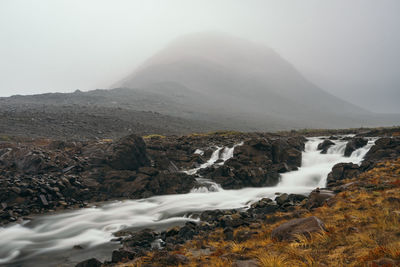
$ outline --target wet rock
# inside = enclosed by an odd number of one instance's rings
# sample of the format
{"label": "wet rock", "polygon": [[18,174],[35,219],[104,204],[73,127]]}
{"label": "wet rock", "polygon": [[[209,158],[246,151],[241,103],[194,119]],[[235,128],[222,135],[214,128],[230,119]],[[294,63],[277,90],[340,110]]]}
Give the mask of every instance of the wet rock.
{"label": "wet rock", "polygon": [[291,241],[296,239],[296,235],[301,234],[301,235],[310,236],[310,233],[324,231],[326,231],[324,224],[321,220],[314,216],[311,217],[294,219],[282,224],[273,230],[271,234],[272,239],[280,241]]}
{"label": "wet rock", "polygon": [[331,146],[335,144],[335,143],[330,140],[327,139],[322,142],[323,143],[318,144],[317,150],[321,150],[321,154],[326,154],[328,150]]}
{"label": "wet rock", "polygon": [[262,214],[268,214],[276,212],[279,208],[274,202],[274,201],[268,198],[264,198],[259,201],[251,205],[250,210],[249,208],[249,213]]}
{"label": "wet rock", "polygon": [[229,227],[236,228],[243,225],[248,225],[248,223],[241,217],[239,213],[234,213],[236,214],[229,215],[225,215],[219,218],[219,225],[222,227]]}
{"label": "wet rock", "polygon": [[119,249],[112,252],[112,257],[111,261],[114,263],[126,262],[127,261],[134,259],[137,255],[137,253],[132,251],[127,250],[122,248]]}
{"label": "wet rock", "polygon": [[220,184],[223,188],[236,189],[246,187],[275,186],[279,181],[279,173],[297,169],[301,163],[301,152],[304,147],[304,138],[299,138],[281,138],[277,139],[263,138],[252,138],[244,142],[244,144],[235,148],[234,157],[225,162],[224,166],[217,168],[210,168],[202,170],[200,174]]}
{"label": "wet rock", "polygon": [[364,146],[368,143],[368,140],[363,138],[357,137],[347,142],[345,149],[344,156],[348,157],[352,156],[351,155],[355,150]]}
{"label": "wet rock", "polygon": [[278,205],[280,205],[280,206],[289,201],[289,195],[285,193],[283,194],[282,194],[276,197],[275,200]]}
{"label": "wet rock", "polygon": [[178,237],[182,240],[186,241],[187,240],[192,239],[195,234],[196,234],[195,229],[193,226],[186,225],[180,229],[178,233]]}
{"label": "wet rock", "polygon": [[360,168],[357,164],[349,163],[339,163],[335,165],[334,165],[331,172],[328,174],[327,181],[328,186],[334,186],[339,182],[344,179],[349,179],[354,177],[360,174],[361,172]]}
{"label": "wet rock", "polygon": [[157,234],[153,231],[149,229],[144,229],[140,231],[135,233],[134,233],[129,237],[124,240],[123,241],[124,248],[132,248],[136,247],[147,248],[151,248],[151,244],[154,240]]}
{"label": "wet rock", "polygon": [[96,258],[92,258],[81,262],[76,265],[76,267],[101,267],[102,265],[102,263],[98,260]]}

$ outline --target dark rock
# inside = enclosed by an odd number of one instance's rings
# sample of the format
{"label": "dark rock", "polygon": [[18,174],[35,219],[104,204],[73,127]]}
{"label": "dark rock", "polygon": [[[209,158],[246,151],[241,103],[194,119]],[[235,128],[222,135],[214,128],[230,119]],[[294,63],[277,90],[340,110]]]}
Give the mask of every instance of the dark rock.
{"label": "dark rock", "polygon": [[225,215],[219,218],[219,225],[222,227],[229,227],[236,228],[243,225],[248,225],[248,223],[241,217],[239,213],[234,213],[236,214],[229,215]]}
{"label": "dark rock", "polygon": [[125,261],[133,260],[137,255],[137,253],[121,248],[117,250],[114,250],[112,253],[112,257],[111,261],[114,263],[127,262]]}
{"label": "dark rock", "polygon": [[328,149],[333,145],[335,145],[335,143],[330,140],[327,139],[325,140],[321,143],[318,145],[317,149],[320,150],[321,150],[321,154],[326,154]]}
{"label": "dark rock", "polygon": [[253,238],[254,235],[258,234],[258,232],[253,230],[238,230],[234,236],[234,240],[240,242],[242,242],[250,239]]}
{"label": "dark rock", "polygon": [[189,259],[185,256],[181,254],[171,254],[163,252],[159,252],[153,257],[155,261],[161,264],[161,266],[178,266],[183,264],[187,264],[189,261]]}
{"label": "dark rock", "polygon": [[154,176],[158,174],[160,172],[156,169],[151,167],[140,167],[139,170],[139,172],[150,176]]}
{"label": "dark rock", "polygon": [[144,229],[140,231],[135,233],[134,233],[129,237],[124,240],[123,241],[124,248],[132,248],[136,247],[147,248],[151,248],[151,243],[155,240],[156,234],[155,232],[149,229]]}
{"label": "dark rock", "polygon": [[76,267],[101,267],[102,265],[102,263],[98,260],[96,258],[92,258],[81,262],[76,265]]}
{"label": "dark rock", "polygon": [[324,224],[321,220],[314,216],[311,217],[294,219],[282,224],[273,230],[271,234],[272,239],[280,241],[291,241],[296,239],[296,235],[300,234],[309,237],[311,233],[315,232],[326,231]]}
{"label": "dark rock", "polygon": [[[364,158],[364,162],[373,162],[373,163],[389,159],[394,159],[400,156],[400,137],[396,137],[390,138],[384,137],[386,138],[381,138],[376,141],[375,143],[367,153]],[[365,166],[369,169],[373,167],[373,164],[369,164],[369,166]]]}
{"label": "dark rock", "polygon": [[224,237],[224,239],[228,241],[232,241],[234,238],[234,234],[233,234],[234,232],[232,228],[230,227],[226,227],[226,229],[225,227],[223,231]]}
{"label": "dark rock", "polygon": [[331,186],[336,185],[337,182],[346,179],[354,178],[355,176],[359,175],[361,171],[359,166],[357,164],[349,163],[339,163],[335,165],[334,165],[331,172],[328,175],[327,180],[328,186]]}
{"label": "dark rock", "polygon": [[50,205],[49,204],[46,198],[42,193],[39,197],[41,201],[42,205],[46,206]]}
{"label": "dark rock", "polygon": [[282,194],[276,197],[275,200],[278,205],[280,205],[280,206],[289,201],[289,195],[285,193],[283,194]]}
{"label": "dark rock", "polygon": [[355,150],[364,146],[368,143],[368,140],[363,138],[357,137],[347,142],[345,149],[344,156],[348,157],[352,156],[351,155]]}
{"label": "dark rock", "polygon": [[136,135],[130,135],[121,139],[115,144],[113,144],[109,149],[112,153],[107,158],[107,162],[112,168],[122,170],[136,170],[142,166],[148,166],[150,163],[146,153],[146,147],[145,143],[142,138]]}
{"label": "dark rock", "polygon": [[274,201],[268,198],[264,198],[259,201],[251,205],[250,209],[249,210],[248,209],[249,213],[262,214],[268,214],[276,212],[279,208],[274,202]]}
{"label": "dark rock", "polygon": [[192,239],[195,234],[195,232],[193,228],[187,225],[185,225],[179,230],[178,235],[181,240],[187,240]]}

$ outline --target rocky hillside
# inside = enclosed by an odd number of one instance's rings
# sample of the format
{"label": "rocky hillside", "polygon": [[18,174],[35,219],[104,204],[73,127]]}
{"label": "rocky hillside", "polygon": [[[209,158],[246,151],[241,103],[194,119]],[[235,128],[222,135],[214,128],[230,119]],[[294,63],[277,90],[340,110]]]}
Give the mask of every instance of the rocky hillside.
{"label": "rocky hillside", "polygon": [[[157,112],[142,110],[151,110],[136,104],[132,99],[139,102],[132,93],[126,98],[127,106],[117,104],[115,98],[96,96],[96,94],[75,92],[70,94],[52,94],[29,96],[19,96],[8,98],[0,98],[0,139],[17,136],[29,138],[46,138],[70,140],[88,140],[110,138],[115,139],[132,133],[142,135],[158,133],[166,135],[208,131],[217,129],[217,125],[212,123],[199,120],[190,120],[161,114]],[[142,109],[135,109],[132,105]],[[110,93],[103,91],[106,95]]]}

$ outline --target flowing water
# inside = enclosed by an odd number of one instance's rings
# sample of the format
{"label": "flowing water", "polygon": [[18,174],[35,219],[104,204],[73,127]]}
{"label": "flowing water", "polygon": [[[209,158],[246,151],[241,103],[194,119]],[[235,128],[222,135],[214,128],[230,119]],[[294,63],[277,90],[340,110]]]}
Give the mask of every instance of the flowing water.
{"label": "flowing water", "polygon": [[[298,170],[282,174],[280,183],[274,187],[252,188],[245,188],[237,190],[224,190],[216,183],[198,176],[197,180],[203,186],[193,189],[190,193],[160,196],[137,200],[116,201],[89,208],[38,217],[31,221],[0,228],[0,265],[19,266],[71,266],[82,260],[93,257],[103,260],[109,259],[112,250],[118,247],[120,243],[111,241],[114,237],[112,233],[122,229],[139,230],[145,228],[160,230],[168,228],[174,225],[181,225],[190,220],[196,221],[187,214],[206,210],[244,208],[264,197],[274,198],[276,192],[287,193],[307,194],[317,187],[325,187],[327,175],[335,164],[341,162],[351,162],[359,164],[375,141],[371,139],[365,147],[355,150],[350,157],[343,157],[346,141],[335,140],[335,145],[330,148],[326,154],[321,154],[317,149],[318,144],[322,142],[321,138],[310,138],[302,155],[302,166]],[[220,165],[233,156],[234,147],[217,147],[209,160],[197,168],[185,172],[196,176],[199,170],[213,165]],[[72,248],[78,245],[83,248]],[[196,153],[203,153],[200,149]]]}

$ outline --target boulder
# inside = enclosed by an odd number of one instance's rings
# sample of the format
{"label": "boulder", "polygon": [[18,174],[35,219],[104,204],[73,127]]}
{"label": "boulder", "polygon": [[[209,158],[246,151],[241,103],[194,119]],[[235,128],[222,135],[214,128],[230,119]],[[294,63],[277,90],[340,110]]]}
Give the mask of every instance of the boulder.
{"label": "boulder", "polygon": [[368,140],[364,138],[358,137],[351,139],[346,145],[345,149],[344,156],[348,157],[352,156],[351,155],[355,150],[364,146],[368,143]]}
{"label": "boulder", "polygon": [[102,265],[102,263],[98,260],[96,258],[92,258],[81,262],[76,265],[76,267],[101,267]]}
{"label": "boulder", "polygon": [[271,234],[272,239],[279,241],[292,241],[296,239],[296,235],[304,235],[310,238],[310,233],[324,231],[326,231],[325,225],[318,217],[313,216],[311,217],[294,219],[282,224],[273,230]]}
{"label": "boulder", "polygon": [[384,137],[386,138],[382,138],[378,139],[364,157],[365,161],[373,161],[371,162],[383,161],[381,160],[396,158],[400,156],[400,137],[396,137],[390,138]]}
{"label": "boulder", "polygon": [[124,248],[130,250],[135,247],[146,248],[150,249],[152,243],[155,239],[156,235],[156,233],[149,229],[144,229],[140,231],[135,233],[134,233],[129,237],[124,240],[123,241]]}
{"label": "boulder", "polygon": [[332,192],[334,191],[325,190],[321,190],[317,189],[315,190],[313,190],[310,194],[307,202],[306,203],[306,207],[307,209],[311,209],[323,206],[325,202],[336,195]]}
{"label": "boulder", "polygon": [[121,139],[115,144],[114,144],[109,148],[110,154],[106,158],[108,165],[115,169],[122,170],[136,170],[140,167],[144,166],[148,166],[150,163],[146,153],[146,146],[143,140],[140,136],[134,135],[130,135]]}
{"label": "boulder", "polygon": [[282,194],[276,197],[275,199],[276,203],[280,206],[289,201],[289,195],[285,193],[283,194]]}
{"label": "boulder", "polygon": [[112,253],[112,257],[111,261],[114,263],[127,262],[125,261],[133,260],[137,255],[138,254],[133,251],[128,250],[121,248],[117,250],[114,250]]}
{"label": "boulder", "polygon": [[327,179],[328,186],[334,186],[336,185],[338,181],[340,181],[344,179],[349,179],[354,177],[360,174],[361,171],[359,166],[357,164],[349,163],[339,163],[335,165],[334,165],[331,172],[328,174]]}
{"label": "boulder", "polygon": [[263,214],[267,214],[276,212],[279,208],[278,205],[275,204],[274,201],[268,198],[264,198],[259,201],[254,203],[253,203],[248,211],[250,212],[248,213]]}
{"label": "boulder", "polygon": [[333,145],[335,145],[335,143],[328,139],[327,139],[322,142],[323,143],[318,144],[317,150],[321,150],[321,154],[326,154],[329,148]]}

